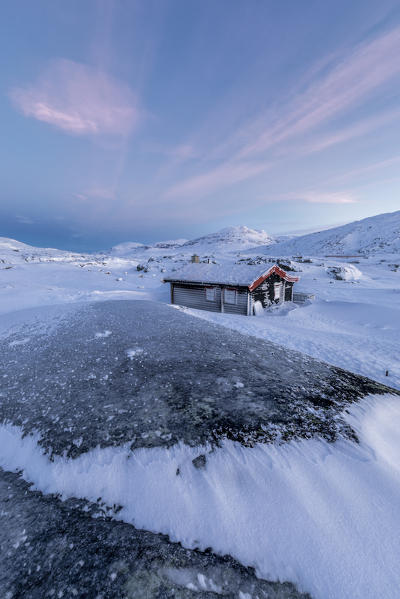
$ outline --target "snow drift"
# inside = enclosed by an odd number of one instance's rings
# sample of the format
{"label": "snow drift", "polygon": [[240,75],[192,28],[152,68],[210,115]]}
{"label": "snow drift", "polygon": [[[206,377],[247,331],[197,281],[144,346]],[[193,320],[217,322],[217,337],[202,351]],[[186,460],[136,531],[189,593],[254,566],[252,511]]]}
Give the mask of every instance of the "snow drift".
{"label": "snow drift", "polygon": [[[124,507],[117,516],[137,527],[167,534],[187,547],[212,548],[215,552],[228,553],[246,565],[254,566],[258,575],[271,580],[290,580],[319,599],[397,598],[400,585],[399,553],[400,497],[400,398],[395,396],[371,396],[352,406],[345,416],[359,436],[359,444],[344,439],[332,444],[316,439],[291,442],[283,445],[264,444],[250,449],[229,441],[216,450],[178,445],[170,449],[158,448],[129,451],[128,447],[95,449],[74,460],[58,457],[51,461],[40,451],[37,438],[30,436],[22,438],[20,429],[9,425],[0,426],[0,465],[7,470],[22,469],[24,477],[45,493],[60,493],[65,498],[73,496],[95,501],[100,496],[108,505],[119,504]],[[193,461],[200,453],[205,455],[194,467]]]}

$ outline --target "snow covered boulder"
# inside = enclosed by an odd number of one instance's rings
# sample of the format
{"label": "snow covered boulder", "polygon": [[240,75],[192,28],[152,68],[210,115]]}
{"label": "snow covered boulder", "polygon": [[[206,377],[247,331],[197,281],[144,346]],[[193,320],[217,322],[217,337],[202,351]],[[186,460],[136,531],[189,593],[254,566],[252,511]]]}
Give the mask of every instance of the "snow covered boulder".
{"label": "snow covered boulder", "polygon": [[337,280],[348,281],[354,282],[359,280],[362,276],[362,272],[355,266],[351,264],[346,265],[327,267],[326,271],[331,277]]}

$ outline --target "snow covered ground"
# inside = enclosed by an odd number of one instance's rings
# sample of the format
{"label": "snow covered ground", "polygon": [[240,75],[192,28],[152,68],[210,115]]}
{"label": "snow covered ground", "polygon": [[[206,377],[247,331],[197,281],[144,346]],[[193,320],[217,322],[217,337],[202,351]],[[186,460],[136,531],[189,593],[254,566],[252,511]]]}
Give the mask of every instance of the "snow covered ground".
{"label": "snow covered ground", "polygon": [[[353,259],[323,258],[310,258],[313,262],[296,264],[299,273],[292,273],[300,276],[300,282],[295,285],[295,290],[315,294],[315,299],[305,305],[288,304],[267,310],[261,318],[244,318],[239,316],[191,310],[187,310],[198,317],[222,324],[244,333],[266,339],[392,386],[400,389],[400,362],[399,358],[400,336],[400,256],[377,255],[358,259],[359,263],[355,265],[349,262]],[[331,268],[342,268],[344,280],[337,280],[331,273]]]}
{"label": "snow covered ground", "polygon": [[[359,445],[344,437],[332,444],[323,439],[296,440],[280,445],[265,443],[248,448],[229,440],[207,455],[207,467],[194,468],[191,459],[210,449],[179,443],[170,447],[131,448],[126,442],[118,447],[91,448],[74,459],[56,455],[53,462],[41,452],[39,434],[23,437],[21,428],[4,422],[0,427],[0,465],[7,470],[23,470],[24,477],[45,493],[61,493],[64,497],[101,498],[109,505],[119,504],[123,506],[117,517],[148,530],[165,533],[187,547],[210,547],[220,554],[228,553],[247,566],[254,566],[258,575],[269,580],[291,581],[317,599],[397,598],[400,586],[399,561],[400,446],[398,432],[400,425],[400,401],[398,396],[369,396],[342,414],[359,436]],[[287,304],[268,309],[259,317],[246,317],[169,307],[246,335],[273,342],[400,389],[400,254],[387,252],[397,248],[392,229],[389,248],[382,241],[369,243],[374,250],[355,258],[326,257],[323,252],[298,259],[289,254],[290,264],[301,278],[294,290],[315,294],[315,299],[303,305]],[[34,324],[41,333],[84,303],[112,299],[151,300],[168,304],[169,290],[162,277],[187,264],[192,252],[221,264],[233,264],[240,260],[265,261],[267,271],[273,256],[273,240],[264,251],[265,235],[249,232],[249,240],[258,239],[258,247],[251,249],[251,243],[237,243],[235,230],[208,240],[191,244],[181,240],[152,246],[124,243],[111,251],[93,255],[34,248],[4,238],[0,242],[0,334],[16,357],[29,343]],[[101,344],[113,339],[110,326],[102,327],[95,338]],[[138,356],[136,345],[124,349],[127,360],[133,367]],[[43,309],[43,319],[38,317],[37,308]],[[226,235],[235,242],[226,243]]]}
{"label": "snow covered ground", "polygon": [[[190,311],[195,315],[254,336],[272,341],[400,389],[400,362],[398,355],[400,332],[400,254],[374,254],[369,256],[347,259],[341,258],[309,257],[310,262],[292,262],[301,279],[294,289],[315,294],[315,300],[306,305],[286,305],[267,311],[261,319],[198,311]],[[0,242],[0,289],[0,314],[37,306],[111,299],[150,299],[169,302],[169,286],[162,283],[163,276],[187,264],[194,247],[173,246],[169,248],[131,247],[125,253],[121,251],[94,255],[84,255],[54,250],[43,250],[12,242]],[[208,245],[207,253],[199,255],[224,264],[232,264],[246,256],[253,257],[259,255],[258,247],[254,251],[236,249],[228,251],[224,242]]]}

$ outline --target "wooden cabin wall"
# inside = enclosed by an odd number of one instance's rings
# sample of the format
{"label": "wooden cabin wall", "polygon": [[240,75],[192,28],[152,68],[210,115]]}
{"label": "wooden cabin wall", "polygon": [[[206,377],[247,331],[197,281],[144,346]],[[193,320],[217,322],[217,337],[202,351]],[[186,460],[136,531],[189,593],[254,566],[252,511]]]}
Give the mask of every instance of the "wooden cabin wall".
{"label": "wooden cabin wall", "polygon": [[227,313],[234,314],[247,315],[247,309],[248,295],[249,293],[247,289],[243,288],[244,289],[238,288],[237,291],[237,304],[228,304],[224,302],[224,312]]}
{"label": "wooden cabin wall", "polygon": [[221,293],[219,288],[216,288],[216,300],[213,302],[206,300],[205,287],[200,285],[187,285],[175,283],[173,285],[173,303],[176,304],[192,308],[206,310],[216,312],[221,312]]}
{"label": "wooden cabin wall", "polygon": [[[173,290],[171,296],[171,301],[175,304],[193,308],[217,312],[221,312],[221,291],[223,291],[220,286],[214,286],[210,285],[207,287],[215,287],[216,291],[215,296],[215,301],[213,302],[206,299],[205,286],[197,285],[186,285],[182,283],[171,283]],[[244,288],[237,288],[237,304],[226,304],[224,301],[224,313],[247,315],[247,301],[248,291]]]}

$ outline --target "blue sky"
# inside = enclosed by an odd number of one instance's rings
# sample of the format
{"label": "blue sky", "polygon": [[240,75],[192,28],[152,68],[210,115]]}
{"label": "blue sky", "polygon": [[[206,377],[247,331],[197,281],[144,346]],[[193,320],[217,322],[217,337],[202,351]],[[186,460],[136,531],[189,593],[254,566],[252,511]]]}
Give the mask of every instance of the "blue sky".
{"label": "blue sky", "polygon": [[397,0],[363,1],[211,0],[91,0],[66,2],[18,0],[3,3],[0,25],[0,234],[36,244],[81,249],[101,249],[123,240],[147,241],[196,236],[225,226],[242,224],[276,233],[333,225],[400,208],[400,8]]}

